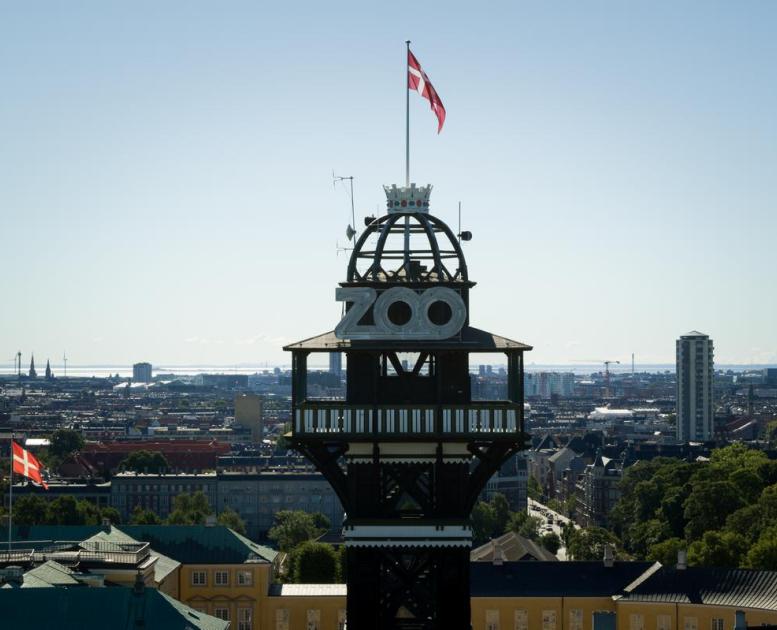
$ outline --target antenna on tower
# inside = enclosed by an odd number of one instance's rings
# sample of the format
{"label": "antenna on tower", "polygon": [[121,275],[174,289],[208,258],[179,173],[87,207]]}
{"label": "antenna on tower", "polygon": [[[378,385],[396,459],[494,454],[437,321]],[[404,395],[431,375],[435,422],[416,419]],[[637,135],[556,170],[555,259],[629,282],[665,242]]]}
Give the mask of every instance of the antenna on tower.
{"label": "antenna on tower", "polygon": [[355,242],[355,238],[358,233],[356,229],[355,214],[355,206],[353,188],[353,184],[354,176],[337,176],[333,169],[332,173],[333,183],[333,188],[335,188],[337,183],[347,181],[349,182],[349,194],[351,203],[352,219],[352,223],[348,225],[346,232],[347,239]]}
{"label": "antenna on tower", "polygon": [[472,238],[472,233],[469,231],[461,231],[461,203],[459,200],[458,205],[458,230],[457,235],[459,242],[464,241],[470,241]]}

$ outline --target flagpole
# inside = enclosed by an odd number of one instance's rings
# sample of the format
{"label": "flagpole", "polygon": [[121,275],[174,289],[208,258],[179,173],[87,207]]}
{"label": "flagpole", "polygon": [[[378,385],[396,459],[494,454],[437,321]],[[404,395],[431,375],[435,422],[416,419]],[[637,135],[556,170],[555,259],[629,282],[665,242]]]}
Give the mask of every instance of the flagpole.
{"label": "flagpole", "polygon": [[[410,151],[409,148],[409,59],[410,49],[409,51],[410,40],[406,40],[406,47],[404,80],[406,97],[406,187],[410,187],[409,168]],[[404,260],[405,274],[409,277],[410,271],[409,267],[410,235],[410,228],[409,216],[406,215],[404,219]]]}
{"label": "flagpole", "polygon": [[14,462],[13,447],[14,436],[12,431],[10,446],[10,465],[9,488],[9,502],[8,525],[8,545],[9,561],[12,548],[12,515],[13,491],[12,493],[13,485],[13,466]]}
{"label": "flagpole", "polygon": [[410,183],[409,172],[409,161],[410,157],[409,146],[409,86],[408,77],[409,59],[410,49],[409,51],[410,40],[406,40],[406,49],[405,62],[406,68],[404,74],[404,82],[406,97],[406,187],[409,187]]}

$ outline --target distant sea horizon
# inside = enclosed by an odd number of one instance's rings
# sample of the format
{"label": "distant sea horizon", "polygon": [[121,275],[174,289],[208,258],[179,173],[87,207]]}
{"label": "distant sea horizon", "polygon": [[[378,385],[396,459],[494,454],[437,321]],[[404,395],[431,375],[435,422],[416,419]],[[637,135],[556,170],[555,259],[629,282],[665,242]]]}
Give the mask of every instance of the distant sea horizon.
{"label": "distant sea horizon", "polygon": [[[232,365],[214,364],[195,364],[191,365],[169,364],[153,365],[153,375],[170,374],[178,376],[190,376],[200,374],[220,374],[249,375],[275,370],[273,369],[290,370],[290,363],[240,363]],[[92,377],[105,378],[117,375],[124,378],[132,375],[132,365],[120,364],[67,364],[67,377]],[[527,363],[524,368],[528,372],[571,372],[578,375],[593,374],[604,370],[603,365],[595,363],[541,364]],[[740,372],[768,368],[777,368],[777,364],[715,364],[716,370]],[[674,372],[675,364],[635,364],[635,373],[653,373]],[[614,374],[631,373],[631,364],[610,365],[610,372]],[[10,376],[15,374],[14,364],[10,363],[0,363],[0,376]],[[64,376],[64,366],[60,364],[51,366],[55,376]],[[328,363],[310,364],[308,369],[319,370],[328,370]],[[506,368],[506,364],[494,363],[484,365],[491,365],[492,369]],[[470,365],[470,372],[477,372],[480,364]],[[37,367],[39,377],[43,375],[45,365]],[[23,366],[22,374],[27,374],[27,367]]]}

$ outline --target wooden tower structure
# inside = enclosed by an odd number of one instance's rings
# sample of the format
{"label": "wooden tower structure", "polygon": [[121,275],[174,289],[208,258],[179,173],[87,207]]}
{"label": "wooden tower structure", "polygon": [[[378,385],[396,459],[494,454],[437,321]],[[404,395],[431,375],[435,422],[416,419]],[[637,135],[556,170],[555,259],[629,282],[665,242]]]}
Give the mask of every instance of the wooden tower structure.
{"label": "wooden tower structure", "polygon": [[[506,459],[523,448],[523,353],[532,347],[470,326],[469,294],[475,283],[470,280],[459,239],[444,222],[428,213],[431,186],[385,187],[388,209],[386,215],[368,221],[351,254],[346,279],[336,290],[336,299],[345,303],[344,315],[335,330],[285,347],[292,353],[292,428],[289,436],[295,448],[307,456],[332,484],[345,510],[348,630],[400,629],[468,630],[470,626],[469,553],[472,539],[470,513],[484,485]],[[311,353],[345,353],[346,362],[346,392],[343,401],[312,399],[307,392],[307,360]],[[472,400],[469,363],[473,353],[503,353],[507,361],[507,392],[504,400]]]}

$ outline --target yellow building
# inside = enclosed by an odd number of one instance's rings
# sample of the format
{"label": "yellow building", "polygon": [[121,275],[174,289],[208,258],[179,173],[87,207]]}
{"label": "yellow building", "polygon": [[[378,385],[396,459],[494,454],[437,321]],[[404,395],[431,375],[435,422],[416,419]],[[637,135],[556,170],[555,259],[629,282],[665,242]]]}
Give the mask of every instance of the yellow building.
{"label": "yellow building", "polygon": [[[777,571],[671,566],[641,562],[505,562],[498,559],[494,562],[473,562],[470,566],[472,630],[736,630],[777,623]],[[346,622],[346,588],[344,584],[274,584],[278,554],[222,526],[127,526],[107,530],[98,527],[32,526],[19,533],[31,540],[84,540],[76,545],[84,552],[93,544],[121,544],[120,554],[130,554],[138,545],[137,563],[123,561],[113,568],[104,568],[105,562],[81,564],[107,583],[127,584],[131,572],[134,578],[139,571],[147,586],[154,586],[196,610],[230,621],[230,630],[344,630]],[[58,545],[56,553],[71,553]]]}
{"label": "yellow building", "polygon": [[135,539],[149,542],[152,546],[182,563],[178,574],[178,600],[197,610],[230,622],[231,630],[257,630],[263,627],[262,615],[275,571],[275,563],[279,555],[273,549],[256,544],[225,526],[127,525],[120,528]]}
{"label": "yellow building", "polygon": [[[503,564],[475,563],[471,564],[471,620],[473,630],[735,630],[737,611],[743,612],[748,627],[777,623],[777,572],[752,570],[664,567],[658,563],[616,562],[606,564],[598,562],[508,562]],[[262,605],[261,630],[343,630],[345,626],[346,585],[272,585]]]}

